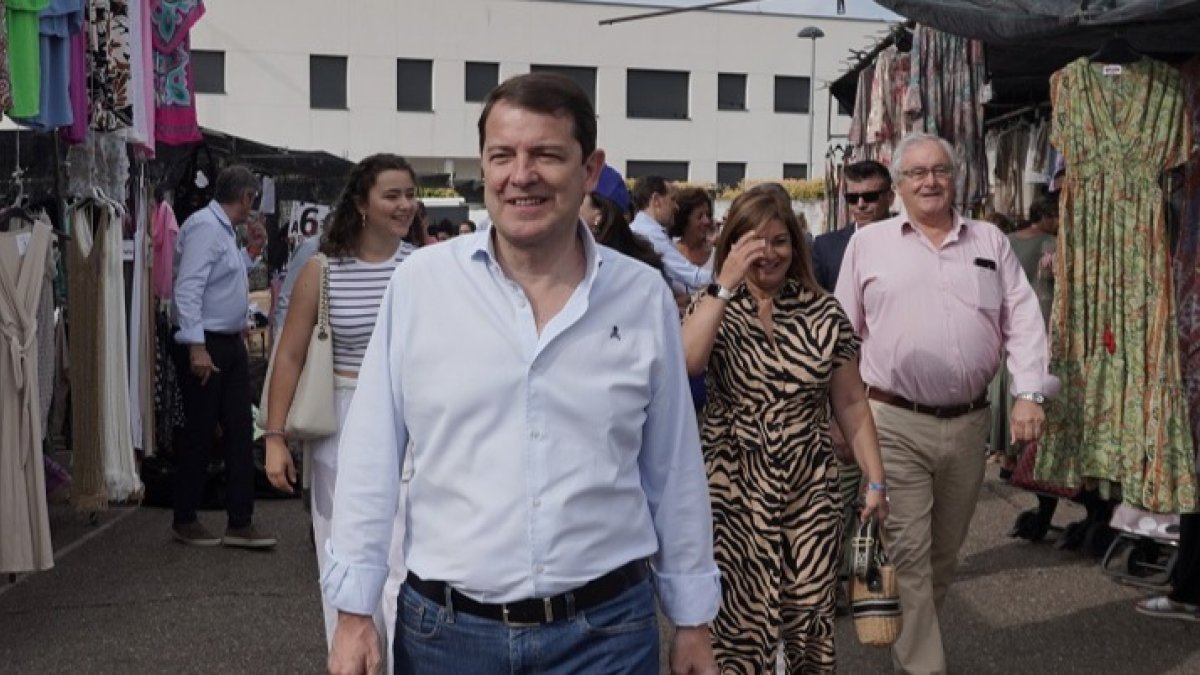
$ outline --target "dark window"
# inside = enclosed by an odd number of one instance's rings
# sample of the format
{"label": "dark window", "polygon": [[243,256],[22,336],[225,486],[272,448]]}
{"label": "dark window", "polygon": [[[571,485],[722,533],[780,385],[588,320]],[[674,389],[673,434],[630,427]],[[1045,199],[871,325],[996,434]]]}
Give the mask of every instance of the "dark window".
{"label": "dark window", "polygon": [[721,162],[717,164],[717,184],[722,187],[734,186],[742,182],[745,177],[746,164],[743,162]]}
{"label": "dark window", "polygon": [[810,97],[810,79],[806,77],[784,76],[775,76],[775,112],[796,113],[808,113]]}
{"label": "dark window", "polygon": [[632,118],[665,119],[688,119],[689,73],[681,71],[646,70],[630,69],[627,72],[627,117]]}
{"label": "dark window", "polygon": [[783,179],[808,179],[808,166],[804,163],[785,163],[783,166]]}
{"label": "dark window", "polygon": [[498,63],[467,62],[465,70],[465,102],[484,102],[489,94],[498,85]]}
{"label": "dark window", "polygon": [[653,175],[660,176],[670,181],[688,181],[688,161],[643,161],[629,160],[626,165],[626,177],[633,179]]}
{"label": "dark window", "polygon": [[310,60],[310,107],[314,109],[320,109],[343,110],[347,109],[346,83],[347,79],[347,58],[339,56],[323,56],[311,55]]}
{"label": "dark window", "polygon": [[530,72],[549,72],[561,74],[576,82],[586,93],[593,106],[595,106],[596,78],[596,67],[585,67],[558,65],[545,65],[533,64]]}
{"label": "dark window", "polygon": [[397,111],[418,111],[423,112],[432,110],[432,61],[413,59],[397,59]]}
{"label": "dark window", "polygon": [[194,89],[196,93],[218,94],[225,94],[225,53],[221,51],[192,50],[190,57],[194,82]]}
{"label": "dark window", "polygon": [[837,105],[837,114],[840,116],[853,116],[853,110],[851,106],[846,106],[842,101],[838,100]]}
{"label": "dark window", "polygon": [[718,110],[746,110],[746,75],[740,74],[718,73],[718,79],[717,106]]}

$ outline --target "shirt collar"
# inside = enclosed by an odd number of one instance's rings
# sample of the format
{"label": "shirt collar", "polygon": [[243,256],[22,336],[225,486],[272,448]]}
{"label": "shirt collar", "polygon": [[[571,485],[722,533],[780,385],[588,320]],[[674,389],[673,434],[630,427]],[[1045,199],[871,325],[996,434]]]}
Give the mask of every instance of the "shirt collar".
{"label": "shirt collar", "polygon": [[[584,247],[586,270],[583,283],[590,286],[597,272],[604,262],[606,253],[602,247],[598,246],[589,228],[581,220],[577,220],[577,234],[582,240]],[[487,230],[473,234],[469,245],[465,249],[468,259],[483,262],[489,265],[494,265],[499,269],[493,236],[494,227],[489,227]]]}
{"label": "shirt collar", "polygon": [[209,203],[207,207],[217,218],[219,223],[225,226],[230,232],[234,231],[231,221],[219,202],[214,199]]}
{"label": "shirt collar", "polygon": [[[970,220],[962,216],[961,212],[953,208],[952,213],[954,224],[944,243],[954,242],[958,240],[964,232],[969,231],[970,227]],[[901,234],[916,234],[919,233],[908,217],[900,216]]]}

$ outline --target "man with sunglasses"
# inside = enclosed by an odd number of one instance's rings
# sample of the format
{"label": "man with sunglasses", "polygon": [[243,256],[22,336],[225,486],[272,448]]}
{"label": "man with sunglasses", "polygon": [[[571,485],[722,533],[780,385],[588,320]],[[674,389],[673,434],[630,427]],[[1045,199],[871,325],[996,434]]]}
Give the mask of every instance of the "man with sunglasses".
{"label": "man with sunglasses", "polygon": [[945,674],[947,669],[939,618],[974,511],[984,475],[991,414],[986,392],[1006,353],[1015,401],[1011,415],[1013,441],[1036,441],[1044,431],[1043,394],[1048,382],[1046,333],[1037,299],[1006,236],[991,223],[968,219],[955,209],[955,150],[944,138],[915,132],[897,144],[892,170],[904,215],[873,225],[849,241],[835,294],[863,343],[860,367],[878,433],[891,509],[882,533],[887,554],[895,565],[904,623],[892,653],[896,673]]}
{"label": "man with sunglasses", "polygon": [[845,195],[851,222],[841,229],[821,235],[815,239],[812,250],[813,268],[816,279],[823,288],[832,293],[835,288],[846,248],[851,238],[861,227],[890,217],[890,209],[893,202],[892,180],[887,168],[877,161],[865,160],[847,166],[845,170]]}

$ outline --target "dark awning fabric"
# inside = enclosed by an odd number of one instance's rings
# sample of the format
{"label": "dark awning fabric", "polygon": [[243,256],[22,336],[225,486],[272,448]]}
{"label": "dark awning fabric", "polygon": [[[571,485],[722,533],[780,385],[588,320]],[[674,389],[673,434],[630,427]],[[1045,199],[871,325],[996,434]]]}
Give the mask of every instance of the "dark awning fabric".
{"label": "dark awning fabric", "polygon": [[[1200,50],[1200,0],[876,0],[877,3],[911,20],[945,32],[983,41],[986,45],[987,61],[994,95],[988,110],[995,112],[1048,100],[1050,75],[1074,59],[1094,52],[1108,39],[1118,34],[1143,54],[1168,62],[1181,62]],[[853,107],[858,70],[852,70],[830,85],[834,96],[844,105]]]}

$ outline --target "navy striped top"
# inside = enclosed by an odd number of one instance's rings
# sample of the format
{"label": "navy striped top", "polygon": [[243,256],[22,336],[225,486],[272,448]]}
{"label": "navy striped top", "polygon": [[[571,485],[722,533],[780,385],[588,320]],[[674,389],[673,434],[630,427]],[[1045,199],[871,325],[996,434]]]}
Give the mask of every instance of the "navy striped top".
{"label": "navy striped top", "polygon": [[416,248],[404,241],[392,259],[379,263],[367,263],[355,257],[329,257],[329,282],[330,322],[333,340],[332,344],[334,367],[337,371],[358,372],[374,327],[383,295],[396,266],[406,258]]}

